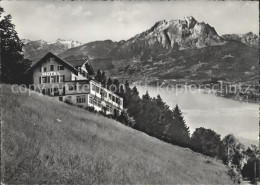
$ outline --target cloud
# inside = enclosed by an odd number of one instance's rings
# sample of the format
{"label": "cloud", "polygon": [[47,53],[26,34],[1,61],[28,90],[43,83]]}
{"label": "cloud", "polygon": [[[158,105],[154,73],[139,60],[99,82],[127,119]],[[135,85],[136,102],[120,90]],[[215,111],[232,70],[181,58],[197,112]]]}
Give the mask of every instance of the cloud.
{"label": "cloud", "polygon": [[59,38],[77,40],[83,42],[88,42],[98,40],[110,39],[116,41],[128,39],[148,29],[158,21],[162,20],[181,19],[185,16],[190,15],[194,16],[199,21],[203,21],[215,27],[216,31],[220,34],[231,33],[245,33],[251,31],[258,33],[259,27],[258,14],[259,16],[258,2],[245,2],[227,1],[223,2],[209,1],[162,1],[164,2],[154,1],[149,2],[143,1],[105,1],[101,2],[91,1],[25,1],[2,1],[1,4],[7,14],[11,14],[18,33],[20,38],[26,38],[34,40],[42,39],[48,41],[53,41]]}

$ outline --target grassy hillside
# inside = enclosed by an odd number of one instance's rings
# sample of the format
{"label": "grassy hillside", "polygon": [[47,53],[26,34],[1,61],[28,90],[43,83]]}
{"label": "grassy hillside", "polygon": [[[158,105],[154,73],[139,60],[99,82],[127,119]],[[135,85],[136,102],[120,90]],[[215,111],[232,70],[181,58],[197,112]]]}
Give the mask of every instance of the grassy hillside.
{"label": "grassy hillside", "polygon": [[113,120],[101,116],[97,114],[91,113],[79,108],[70,106],[52,99],[35,93],[30,96],[26,93],[22,94],[12,94],[9,86],[3,86],[2,91],[3,108],[2,137],[2,182],[8,184],[39,184],[43,183],[54,184],[124,184],[226,184],[232,184],[231,178],[227,175],[228,171],[226,167],[218,161],[193,152],[189,150],[175,146],[162,142],[143,133],[127,127]]}

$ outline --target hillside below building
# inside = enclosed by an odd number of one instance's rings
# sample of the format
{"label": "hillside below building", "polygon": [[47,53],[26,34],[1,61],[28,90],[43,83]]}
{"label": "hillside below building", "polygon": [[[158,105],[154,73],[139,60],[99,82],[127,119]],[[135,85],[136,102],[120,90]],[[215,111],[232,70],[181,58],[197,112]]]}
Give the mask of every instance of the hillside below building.
{"label": "hillside below building", "polygon": [[228,168],[219,161],[215,159],[193,152],[191,150],[171,145],[149,136],[144,133],[125,126],[116,121],[74,106],[70,106],[53,98],[46,96],[42,96],[38,93],[33,93],[28,97],[28,92],[13,94],[10,86],[3,85],[2,90],[3,101],[2,104],[3,108],[2,141],[2,159],[1,164],[2,168],[1,179],[2,183],[7,184],[111,184],[234,184],[228,174]]}

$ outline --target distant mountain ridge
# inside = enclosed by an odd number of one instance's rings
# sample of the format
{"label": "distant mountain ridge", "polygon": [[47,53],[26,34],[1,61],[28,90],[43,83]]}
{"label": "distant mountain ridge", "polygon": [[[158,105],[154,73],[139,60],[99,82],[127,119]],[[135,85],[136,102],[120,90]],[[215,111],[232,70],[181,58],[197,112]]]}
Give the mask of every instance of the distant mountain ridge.
{"label": "distant mountain ridge", "polygon": [[22,41],[24,44],[24,45],[23,49],[25,58],[27,58],[33,60],[34,62],[38,60],[47,53],[50,52],[56,53],[57,54],[62,52],[68,49],[82,45],[83,44],[77,41],[69,40],[58,39],[54,42],[49,42],[42,40],[30,41],[32,40],[26,39],[22,39]]}
{"label": "distant mountain ridge", "polygon": [[46,44],[44,41],[32,42],[25,41],[25,57],[33,59],[48,52],[49,51],[56,53],[60,57],[64,59],[83,59],[87,57],[94,59],[108,72],[108,74],[114,76],[135,81],[143,78],[166,79],[172,79],[184,81],[198,80],[199,81],[207,81],[213,78],[220,78],[235,81],[239,80],[254,81],[258,79],[258,67],[259,53],[258,49],[259,37],[255,34],[251,32],[244,34],[227,34],[220,36],[213,26],[203,22],[198,22],[193,16],[188,16],[181,20],[160,21],[156,23],[150,28],[143,32],[127,40],[116,42],[110,40],[96,41],[77,46],[65,47],[61,44],[54,44],[54,48],[52,44]]}
{"label": "distant mountain ridge", "polygon": [[109,55],[112,49],[118,47],[120,44],[120,42],[114,42],[110,40],[105,40],[103,41],[96,41],[88,43],[75,47],[69,49],[64,51],[59,54],[60,57],[65,58],[73,56],[77,56],[79,58],[83,58],[87,56],[90,58],[107,58]]}
{"label": "distant mountain ridge", "polygon": [[259,45],[259,37],[255,34],[251,32],[249,32],[245,34],[228,34],[222,35],[222,38],[229,41],[231,40],[232,41],[237,41],[245,44],[249,46],[256,47],[260,46]]}

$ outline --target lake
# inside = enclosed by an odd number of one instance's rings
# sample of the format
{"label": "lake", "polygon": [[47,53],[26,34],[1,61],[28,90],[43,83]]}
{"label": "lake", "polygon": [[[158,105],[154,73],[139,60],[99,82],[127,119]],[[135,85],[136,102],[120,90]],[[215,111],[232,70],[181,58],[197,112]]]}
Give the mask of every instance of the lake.
{"label": "lake", "polygon": [[223,137],[228,134],[232,133],[243,143],[247,146],[251,144],[258,145],[259,125],[259,105],[252,103],[240,102],[233,100],[216,96],[212,93],[205,93],[205,91],[197,89],[192,89],[192,91],[181,89],[171,89],[168,92],[166,88],[153,87],[149,86],[137,86],[140,97],[148,91],[151,97],[155,97],[159,94],[166,104],[170,106],[171,110],[177,103],[183,113],[184,118],[186,122],[190,129],[190,132],[193,133],[196,128],[202,127],[212,129]]}

